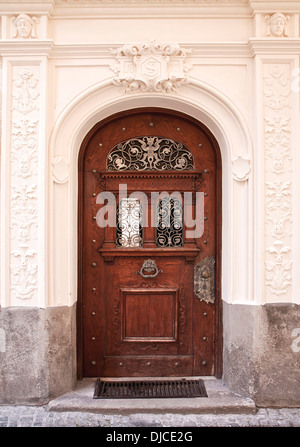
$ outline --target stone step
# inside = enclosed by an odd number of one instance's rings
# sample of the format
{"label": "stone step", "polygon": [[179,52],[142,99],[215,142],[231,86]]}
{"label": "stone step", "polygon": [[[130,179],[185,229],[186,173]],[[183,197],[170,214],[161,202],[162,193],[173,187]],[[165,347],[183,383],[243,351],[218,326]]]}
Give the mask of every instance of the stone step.
{"label": "stone step", "polygon": [[78,382],[76,388],[72,391],[50,401],[46,408],[49,411],[66,412],[71,411],[110,414],[118,414],[123,415],[137,413],[157,413],[164,414],[168,413],[185,414],[254,414],[257,410],[254,401],[250,398],[239,395],[230,390],[223,380],[210,377],[199,377],[204,381],[208,397],[194,398],[151,398],[145,399],[141,398],[133,399],[93,399],[94,390],[96,379],[85,379]]}

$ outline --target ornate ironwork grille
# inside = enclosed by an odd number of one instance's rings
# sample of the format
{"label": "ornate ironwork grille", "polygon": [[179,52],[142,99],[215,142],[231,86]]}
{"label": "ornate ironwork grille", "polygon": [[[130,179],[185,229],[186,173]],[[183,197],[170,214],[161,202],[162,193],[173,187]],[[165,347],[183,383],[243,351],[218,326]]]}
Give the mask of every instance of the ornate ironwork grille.
{"label": "ornate ironwork grille", "polygon": [[117,207],[117,219],[116,238],[116,242],[117,246],[122,247],[141,247],[143,241],[142,218],[142,209],[141,204],[139,200],[134,198],[129,198],[121,200]]}
{"label": "ornate ironwork grille", "polygon": [[159,201],[157,211],[158,217],[157,221],[156,236],[156,243],[157,247],[178,247],[183,246],[183,217],[182,206],[181,201],[175,198],[165,197]]}
{"label": "ornate ironwork grille", "polygon": [[[121,142],[114,146],[107,157],[107,171],[122,171],[126,170],[135,171],[143,171],[147,170],[162,171],[166,171],[170,170],[177,171],[194,170],[194,158],[192,152],[181,143],[175,141],[167,138],[155,136],[142,136]],[[156,247],[178,247],[183,246],[183,215],[181,202],[178,199],[166,197],[159,201],[157,211]],[[142,204],[136,199],[125,199],[118,205],[117,212],[117,228],[116,245],[120,247],[140,247],[143,245],[142,222]]]}
{"label": "ornate ironwork grille", "polygon": [[143,136],[124,141],[113,147],[107,157],[107,171],[116,171],[131,170],[135,171],[152,170],[162,171],[171,170],[181,171],[186,170],[194,170],[194,158],[192,152],[186,147],[183,144],[167,138],[152,136]]}

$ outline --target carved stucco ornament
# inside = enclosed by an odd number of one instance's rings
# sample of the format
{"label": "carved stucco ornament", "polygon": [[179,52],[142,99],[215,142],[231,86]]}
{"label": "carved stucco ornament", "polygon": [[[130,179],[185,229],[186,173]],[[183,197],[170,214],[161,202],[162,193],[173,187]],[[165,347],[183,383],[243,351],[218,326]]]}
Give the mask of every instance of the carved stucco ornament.
{"label": "carved stucco ornament", "polygon": [[117,75],[113,80],[113,84],[124,87],[125,92],[136,92],[140,91],[147,92],[151,91],[167,93],[175,92],[178,87],[188,82],[187,72],[192,68],[188,65],[186,60],[189,50],[181,48],[178,44],[158,43],[156,41],[144,42],[146,43],[129,44],[111,51],[117,62],[110,67]]}
{"label": "carved stucco ornament", "polygon": [[237,181],[243,181],[248,180],[251,169],[251,162],[248,156],[246,155],[239,155],[234,159],[232,161],[232,170],[233,178]]}
{"label": "carved stucco ornament", "polygon": [[215,299],[215,261],[214,257],[209,257],[202,260],[195,265],[194,270],[194,293],[201,301],[205,301],[207,303],[214,303]]}
{"label": "carved stucco ornament", "polygon": [[266,31],[265,33],[266,37],[288,37],[288,25],[290,18],[288,15],[285,15],[279,12],[277,12],[271,15],[269,15],[265,16]]}
{"label": "carved stucco ornament", "polygon": [[31,16],[22,13],[16,17],[12,17],[10,21],[11,27],[11,37],[19,39],[28,39],[37,38],[36,28],[39,23],[39,19],[35,16]]}
{"label": "carved stucco ornament", "polygon": [[63,157],[59,156],[55,157],[52,163],[52,169],[53,177],[56,183],[64,184],[68,179],[69,177],[69,163]]}

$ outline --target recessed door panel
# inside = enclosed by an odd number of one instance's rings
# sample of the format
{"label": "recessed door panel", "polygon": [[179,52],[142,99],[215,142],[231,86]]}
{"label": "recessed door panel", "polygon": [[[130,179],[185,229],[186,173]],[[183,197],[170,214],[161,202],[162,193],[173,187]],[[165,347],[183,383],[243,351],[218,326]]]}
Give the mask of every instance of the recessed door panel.
{"label": "recessed door panel", "polygon": [[177,341],[178,305],[177,291],[160,290],[156,289],[151,293],[148,288],[137,291],[133,290],[121,290],[122,310],[123,333],[122,342],[141,342],[145,343],[154,342],[173,342]]}

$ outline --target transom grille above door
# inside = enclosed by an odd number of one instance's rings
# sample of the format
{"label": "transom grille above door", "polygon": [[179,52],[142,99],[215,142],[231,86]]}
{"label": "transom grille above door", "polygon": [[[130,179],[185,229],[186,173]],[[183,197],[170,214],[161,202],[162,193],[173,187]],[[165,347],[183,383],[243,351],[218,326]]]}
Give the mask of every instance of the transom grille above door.
{"label": "transom grille above door", "polygon": [[111,149],[107,157],[107,170],[110,171],[138,170],[136,171],[153,170],[161,171],[174,170],[178,171],[187,170],[194,170],[194,158],[192,152],[182,144],[171,139],[154,136],[143,136],[130,139],[119,143]]}

